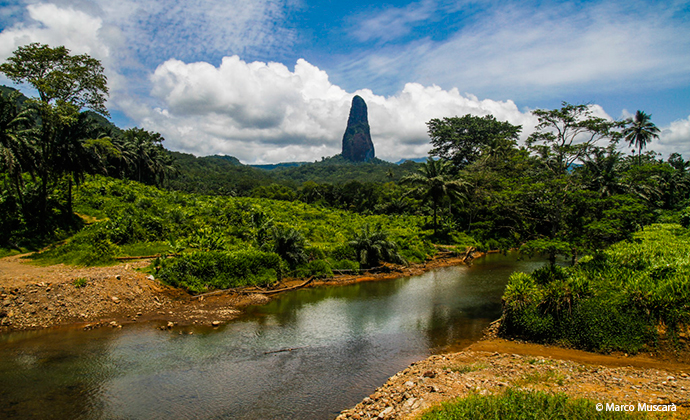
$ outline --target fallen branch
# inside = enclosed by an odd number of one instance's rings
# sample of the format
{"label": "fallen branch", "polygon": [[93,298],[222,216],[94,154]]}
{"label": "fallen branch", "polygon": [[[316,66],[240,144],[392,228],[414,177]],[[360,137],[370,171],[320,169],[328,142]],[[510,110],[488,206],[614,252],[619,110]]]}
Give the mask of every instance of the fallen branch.
{"label": "fallen branch", "polygon": [[303,283],[299,285],[276,290],[260,291],[253,292],[253,293],[258,294],[262,294],[266,295],[269,294],[273,294],[282,292],[297,289],[303,287],[310,283],[314,280],[314,276],[311,276],[308,280]]}
{"label": "fallen branch", "polygon": [[163,256],[159,254],[156,255],[148,256],[139,256],[119,257],[114,258],[119,261],[137,260],[142,259],[153,259]]}
{"label": "fallen branch", "polygon": [[273,351],[269,351],[262,353],[265,354],[273,354],[283,352],[287,352],[299,349],[302,349],[310,347],[311,346],[303,346],[305,347],[287,348]]}
{"label": "fallen branch", "polygon": [[465,263],[469,257],[471,253],[475,250],[475,247],[468,247],[466,251],[465,255],[462,260],[463,263]]}

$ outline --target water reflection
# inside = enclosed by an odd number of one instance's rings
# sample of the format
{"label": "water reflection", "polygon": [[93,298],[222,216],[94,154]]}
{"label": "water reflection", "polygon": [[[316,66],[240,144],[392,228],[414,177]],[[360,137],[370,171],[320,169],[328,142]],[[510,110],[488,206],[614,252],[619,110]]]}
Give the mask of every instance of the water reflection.
{"label": "water reflection", "polygon": [[[120,331],[107,329],[90,331],[67,330],[0,335],[0,418],[123,418],[180,419],[189,418],[286,419],[333,418],[340,410],[357,402],[397,371],[416,360],[478,338],[483,328],[500,315],[500,296],[510,273],[516,269],[529,271],[541,263],[499,256],[491,256],[470,267],[449,267],[412,278],[296,291],[285,295],[267,305],[250,308],[243,317],[219,329],[195,329],[193,335],[157,330],[151,325],[130,326]],[[296,350],[274,353],[288,347]]]}

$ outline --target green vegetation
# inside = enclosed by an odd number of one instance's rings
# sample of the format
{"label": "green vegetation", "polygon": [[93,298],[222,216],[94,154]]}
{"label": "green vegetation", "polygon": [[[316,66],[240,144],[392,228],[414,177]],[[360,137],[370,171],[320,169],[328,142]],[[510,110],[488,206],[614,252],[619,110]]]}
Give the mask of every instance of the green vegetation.
{"label": "green vegetation", "polygon": [[[644,148],[659,133],[647,114],[639,110],[632,120],[612,121],[596,117],[589,106],[563,103],[559,109],[532,111],[539,122],[524,146],[517,143],[522,128],[489,116],[448,117],[427,122],[433,148],[428,162],[396,165],[378,160],[355,164],[338,155],[317,162],[270,166],[264,169],[247,166],[230,156],[197,157],[165,150],[162,135],[137,128],[122,130],[108,122],[105,106],[108,89],[100,62],[86,55],[71,55],[67,48],[32,44],[17,49],[0,67],[0,71],[14,82],[28,84],[38,95],[30,99],[7,87],[0,91],[0,255],[42,249],[31,257],[39,264],[65,263],[87,265],[113,264],[119,257],[160,255],[151,268],[164,281],[197,293],[219,288],[270,284],[286,276],[332,276],[334,272],[375,267],[384,262],[421,262],[431,257],[440,244],[456,249],[472,245],[482,250],[519,248],[525,255],[544,254],[552,264],[532,274],[513,274],[505,294],[502,333],[600,351],[621,350],[634,353],[662,338],[661,331],[673,340],[689,320],[688,227],[690,223],[690,162],[674,153],[665,161]],[[638,150],[631,157],[618,150],[621,140]],[[558,267],[558,258],[569,260],[571,268]]]}
{"label": "green vegetation", "polygon": [[159,277],[172,286],[183,287],[194,293],[200,293],[209,290],[251,285],[259,285],[264,286],[274,283],[280,270],[280,257],[276,254],[250,249],[229,252],[223,251],[199,251],[183,255],[173,259],[162,259],[158,273]]}
{"label": "green vegetation", "polygon": [[478,362],[479,363],[474,363],[470,365],[463,365],[461,366],[451,367],[452,372],[457,372],[463,374],[481,370],[488,368],[488,365]]}
{"label": "green vegetation", "polygon": [[82,277],[78,278],[73,281],[73,285],[77,288],[82,288],[86,286],[88,282],[89,281],[85,278]]}
{"label": "green vegetation", "polygon": [[[206,196],[163,190],[131,181],[96,176],[82,183],[74,194],[74,207],[78,213],[94,221],[67,240],[33,256],[38,263],[63,262],[88,265],[111,264],[116,257],[161,254],[183,254],[176,258],[160,259],[158,276],[169,283],[185,287],[194,292],[235,285],[271,283],[282,275],[333,275],[332,270],[357,270],[363,254],[350,244],[367,231],[377,254],[370,252],[365,260],[371,262],[375,254],[380,260],[421,262],[436,252],[428,238],[432,232],[421,229],[422,219],[414,216],[363,215],[347,211],[317,207],[299,202],[285,202],[263,199]],[[249,265],[239,264],[243,257]],[[278,258],[281,263],[273,262],[272,257]]]}
{"label": "green vegetation", "polygon": [[535,341],[558,342],[590,350],[605,351],[617,350],[635,353],[666,336],[675,339],[680,328],[690,322],[690,231],[678,225],[657,223],[633,235],[632,241],[620,242],[602,252],[583,258],[573,267],[564,268],[557,266],[545,267],[531,274],[517,273],[512,275],[504,295],[504,313],[501,327],[503,334],[520,336]]}
{"label": "green vegetation", "polygon": [[500,394],[484,396],[474,394],[445,403],[433,408],[422,415],[420,420],[565,420],[622,419],[643,419],[652,418],[646,413],[634,413],[599,411],[595,408],[595,403],[586,399],[575,399],[562,394],[552,394],[535,391],[524,391],[513,389],[509,389]]}
{"label": "green vegetation", "polygon": [[389,239],[388,233],[382,230],[380,226],[372,228],[369,224],[365,224],[362,228],[360,232],[355,233],[354,237],[348,244],[354,251],[361,267],[377,267],[381,262],[404,263],[404,259],[397,251],[397,243]]}

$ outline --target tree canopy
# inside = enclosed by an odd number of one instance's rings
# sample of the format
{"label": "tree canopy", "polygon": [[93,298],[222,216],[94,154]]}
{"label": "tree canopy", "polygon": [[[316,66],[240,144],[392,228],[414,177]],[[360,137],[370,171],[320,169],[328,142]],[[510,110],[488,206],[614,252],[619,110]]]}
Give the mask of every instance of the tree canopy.
{"label": "tree canopy", "polygon": [[492,114],[481,117],[468,114],[462,117],[448,117],[441,119],[432,119],[427,123],[429,135],[433,148],[428,154],[451,161],[457,170],[475,162],[485,151],[488,156],[498,155],[516,145],[522,127],[513,125],[508,122],[499,122]]}
{"label": "tree canopy", "polygon": [[9,79],[17,83],[27,83],[37,90],[41,102],[46,105],[72,104],[78,109],[87,108],[103,115],[109,115],[104,103],[108,94],[107,79],[100,61],[85,54],[79,55],[70,55],[70,51],[65,46],[60,46],[53,48],[47,45],[36,43],[18,47],[5,63],[0,65],[0,72],[4,73]]}

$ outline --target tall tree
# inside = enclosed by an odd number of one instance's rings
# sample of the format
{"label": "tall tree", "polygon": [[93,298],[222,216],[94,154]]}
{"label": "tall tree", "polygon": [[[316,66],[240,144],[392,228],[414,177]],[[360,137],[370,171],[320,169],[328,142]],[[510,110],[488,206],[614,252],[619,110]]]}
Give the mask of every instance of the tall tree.
{"label": "tall tree", "polygon": [[23,208],[23,196],[22,192],[23,182],[22,173],[27,172],[33,173],[35,165],[31,139],[33,135],[31,128],[33,124],[31,109],[21,108],[19,102],[20,92],[14,91],[7,95],[0,94],[0,168],[4,168],[14,185],[19,203]]}
{"label": "tall tree", "polygon": [[621,181],[621,175],[624,168],[622,157],[622,153],[617,151],[614,143],[605,148],[597,147],[593,147],[588,155],[583,158],[583,166],[579,168],[577,172],[581,179],[583,184],[591,190],[598,192],[601,197],[607,197],[624,192],[626,188]]}
{"label": "tall tree", "polygon": [[105,105],[106,97],[108,93],[107,80],[100,61],[85,54],[79,55],[70,55],[70,51],[63,46],[52,48],[47,45],[34,43],[18,47],[10,57],[0,67],[0,72],[4,73],[8,78],[17,83],[27,83],[38,90],[40,104],[55,106],[61,104],[70,104],[78,109],[87,108],[105,116],[109,115]]}
{"label": "tall tree", "polygon": [[135,127],[125,131],[119,139],[115,139],[115,144],[121,152],[123,163],[123,172],[130,178],[144,183],[162,185],[167,176],[174,171],[172,156],[163,148],[162,143],[164,139],[159,133],[151,132]]}
{"label": "tall tree", "polygon": [[451,162],[442,159],[436,160],[428,158],[426,163],[422,163],[418,173],[406,176],[401,179],[402,183],[411,185],[415,188],[411,192],[421,195],[422,199],[431,203],[433,211],[433,216],[434,232],[437,228],[437,216],[438,208],[444,199],[450,199],[463,197],[463,190],[466,185],[463,181],[451,178]]}
{"label": "tall tree", "polygon": [[69,50],[63,46],[53,48],[47,45],[34,43],[18,47],[6,62],[0,65],[0,71],[13,81],[20,84],[30,84],[38,93],[38,99],[29,100],[36,106],[40,120],[39,163],[37,172],[41,178],[41,193],[43,212],[46,212],[48,185],[57,178],[59,165],[54,165],[54,159],[57,154],[58,133],[65,127],[77,122],[80,110],[86,108],[90,109],[102,115],[108,115],[105,103],[108,92],[107,79],[100,61],[85,54],[79,55],[71,55]]}
{"label": "tall tree", "polygon": [[621,124],[598,117],[594,117],[590,105],[574,105],[563,102],[560,109],[549,110],[537,109],[531,113],[537,117],[539,122],[534,133],[529,137],[527,143],[529,148],[539,156],[543,164],[555,175],[562,175],[572,168],[573,164],[583,159],[591,147],[601,139],[608,138],[615,142],[619,134],[615,129]]}
{"label": "tall tree", "polygon": [[634,146],[638,148],[638,156],[640,156],[642,149],[646,147],[647,143],[653,139],[659,137],[660,130],[651,121],[651,116],[640,110],[637,110],[635,116],[626,120],[627,127],[625,127],[622,133],[625,139],[629,143],[630,147]]}
{"label": "tall tree", "polygon": [[460,169],[474,162],[483,154],[487,156],[498,156],[515,146],[522,126],[515,126],[507,122],[501,122],[491,115],[481,117],[468,114],[462,117],[454,117],[439,119],[433,119],[427,122],[429,136],[434,147],[429,154],[451,161],[456,169]]}

